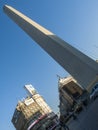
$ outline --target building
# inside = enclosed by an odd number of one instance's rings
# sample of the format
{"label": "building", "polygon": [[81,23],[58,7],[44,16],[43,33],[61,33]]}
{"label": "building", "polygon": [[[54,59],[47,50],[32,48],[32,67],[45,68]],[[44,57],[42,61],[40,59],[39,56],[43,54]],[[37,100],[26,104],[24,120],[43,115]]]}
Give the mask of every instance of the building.
{"label": "building", "polygon": [[59,84],[58,90],[59,88],[59,98],[60,102],[59,107],[61,119],[63,117],[65,117],[69,114],[68,113],[72,111],[73,108],[74,110],[75,105],[78,104],[78,103],[84,92],[84,89],[81,87],[80,86],[73,77],[70,76],[66,78],[60,78],[59,81],[58,86]]}
{"label": "building", "polygon": [[32,85],[25,85],[25,89],[26,89],[28,93],[28,97],[27,97],[23,100],[18,102],[18,103],[15,110],[14,114],[12,118],[12,122],[14,125],[16,129],[17,130],[39,130],[40,127],[40,130],[46,130],[46,126],[48,130],[53,127],[55,127],[55,126],[58,122],[58,118],[57,116],[51,109],[47,104],[44,99],[43,99],[41,95],[38,94],[38,93]]}

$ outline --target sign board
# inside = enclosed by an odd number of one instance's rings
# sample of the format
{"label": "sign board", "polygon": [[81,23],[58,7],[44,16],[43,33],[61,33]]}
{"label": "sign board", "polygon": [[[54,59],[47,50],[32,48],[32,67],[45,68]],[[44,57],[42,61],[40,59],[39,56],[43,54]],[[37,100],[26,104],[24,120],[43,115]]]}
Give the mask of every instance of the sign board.
{"label": "sign board", "polygon": [[30,99],[26,99],[24,102],[27,106],[33,103],[34,101],[31,97]]}

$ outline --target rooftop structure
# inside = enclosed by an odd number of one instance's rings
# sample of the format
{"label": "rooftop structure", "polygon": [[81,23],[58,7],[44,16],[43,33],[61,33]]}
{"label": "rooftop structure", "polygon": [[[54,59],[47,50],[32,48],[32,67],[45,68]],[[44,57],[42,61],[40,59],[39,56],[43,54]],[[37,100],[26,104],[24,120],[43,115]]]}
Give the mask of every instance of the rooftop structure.
{"label": "rooftop structure", "polygon": [[37,92],[34,87],[30,84],[29,85],[25,85],[24,87],[26,90],[29,96],[31,97],[36,94],[37,94]]}

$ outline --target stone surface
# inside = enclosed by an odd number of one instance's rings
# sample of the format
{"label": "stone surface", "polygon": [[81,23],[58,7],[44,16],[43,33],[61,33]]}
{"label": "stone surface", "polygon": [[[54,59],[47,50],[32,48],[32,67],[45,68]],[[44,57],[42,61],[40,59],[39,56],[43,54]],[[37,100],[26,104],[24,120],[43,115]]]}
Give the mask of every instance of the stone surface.
{"label": "stone surface", "polygon": [[41,46],[46,52],[66,70],[74,77],[81,86],[88,89],[89,88],[96,82],[98,81],[98,63],[97,63],[93,60],[70,45],[69,44],[58,37],[51,32],[41,26],[29,18],[13,8],[9,6],[5,5],[4,8],[3,7],[5,13],[24,30],[27,34]]}
{"label": "stone surface", "polygon": [[98,130],[98,97],[95,101],[90,104],[88,104],[90,105],[86,107],[88,108],[84,108],[84,110],[78,115],[76,120],[72,120],[69,124],[68,127],[69,125],[70,130]]}

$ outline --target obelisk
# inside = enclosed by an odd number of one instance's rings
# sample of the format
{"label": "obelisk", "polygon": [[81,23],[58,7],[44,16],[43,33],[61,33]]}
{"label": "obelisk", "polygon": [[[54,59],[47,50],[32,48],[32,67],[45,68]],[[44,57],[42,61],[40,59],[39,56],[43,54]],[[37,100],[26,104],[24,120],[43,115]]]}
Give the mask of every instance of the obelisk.
{"label": "obelisk", "polygon": [[90,89],[93,85],[95,83],[98,81],[98,63],[97,63],[89,57],[84,54],[75,48],[70,45],[66,42],[43,27],[38,24],[32,20],[15,9],[10,6],[6,5],[5,4],[4,9],[3,7],[5,13],[15,22],[25,31],[28,35],[42,47],[52,58],[56,61],[67,71],[73,76],[82,87],[86,89]]}

